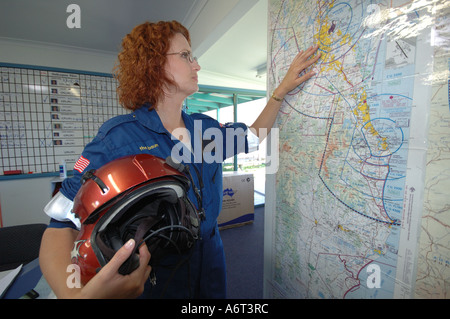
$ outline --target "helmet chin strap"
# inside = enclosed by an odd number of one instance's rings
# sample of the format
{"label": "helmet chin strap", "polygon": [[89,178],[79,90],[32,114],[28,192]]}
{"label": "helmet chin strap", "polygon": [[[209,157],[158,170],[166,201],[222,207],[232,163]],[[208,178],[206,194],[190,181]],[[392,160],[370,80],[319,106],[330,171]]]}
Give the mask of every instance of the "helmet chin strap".
{"label": "helmet chin strap", "polygon": [[[141,245],[145,242],[144,237],[147,232],[158,223],[159,223],[161,219],[156,219],[152,217],[147,217],[142,220],[137,229],[134,237],[135,243],[135,247],[133,252],[131,256],[136,256],[136,254]],[[134,270],[133,267],[134,266],[132,262],[125,262],[120,268],[118,273],[124,274],[128,274]],[[153,286],[156,285],[156,277],[152,269],[151,276],[151,281]]]}

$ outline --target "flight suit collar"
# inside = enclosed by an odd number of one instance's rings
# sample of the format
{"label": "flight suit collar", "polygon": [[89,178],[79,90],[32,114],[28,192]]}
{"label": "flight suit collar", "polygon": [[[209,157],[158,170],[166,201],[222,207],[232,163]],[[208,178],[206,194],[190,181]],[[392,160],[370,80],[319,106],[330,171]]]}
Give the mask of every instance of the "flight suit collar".
{"label": "flight suit collar", "polygon": [[151,109],[149,104],[144,104],[143,106],[138,109],[135,110],[133,116],[143,125],[149,129],[157,133],[161,133],[168,134],[168,132],[163,125],[158,114],[157,113],[152,107]]}
{"label": "flight suit collar", "polygon": [[[145,104],[138,109],[134,110],[134,115],[138,121],[149,129],[157,133],[161,133],[170,134],[164,127],[160,118],[157,112],[152,107],[151,109],[149,104]],[[194,124],[193,119],[189,116],[182,110],[182,117],[186,127],[192,135],[193,132]]]}

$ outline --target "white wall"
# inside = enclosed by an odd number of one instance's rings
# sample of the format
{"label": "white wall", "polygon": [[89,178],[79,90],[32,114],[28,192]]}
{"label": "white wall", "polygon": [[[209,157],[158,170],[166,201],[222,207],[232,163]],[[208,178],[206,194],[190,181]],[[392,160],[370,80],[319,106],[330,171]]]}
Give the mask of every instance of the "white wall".
{"label": "white wall", "polygon": [[[112,53],[97,51],[65,46],[58,46],[50,44],[18,41],[18,40],[0,38],[0,62],[50,67],[106,73],[111,73],[116,59],[116,54]],[[54,178],[45,177],[43,178],[35,178],[0,181],[0,201],[3,226],[9,226],[33,223],[47,223],[49,219],[43,212],[44,207],[51,197],[51,180]]]}
{"label": "white wall", "polygon": [[111,73],[118,54],[103,51],[89,50],[74,47],[54,45],[49,43],[41,43],[29,41],[23,41],[12,39],[0,38],[0,62],[22,64],[80,70],[105,73]]}

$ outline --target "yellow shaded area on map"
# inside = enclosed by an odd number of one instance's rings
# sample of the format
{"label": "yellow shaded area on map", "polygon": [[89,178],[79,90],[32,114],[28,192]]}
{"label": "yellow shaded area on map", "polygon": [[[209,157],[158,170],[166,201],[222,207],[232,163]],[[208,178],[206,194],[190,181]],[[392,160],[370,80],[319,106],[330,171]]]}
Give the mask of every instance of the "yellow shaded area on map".
{"label": "yellow shaded area on map", "polygon": [[[338,76],[341,76],[344,81],[352,85],[344,72],[344,67],[341,60],[336,59],[335,54],[331,53],[333,44],[339,41],[339,46],[341,47],[349,43],[353,40],[349,34],[343,34],[341,29],[337,28],[334,22],[330,22],[328,16],[324,12],[320,12],[318,17],[324,17],[316,22],[320,26],[318,31],[314,37],[315,42],[319,44],[319,50],[322,52],[321,63],[317,65],[320,67],[319,74],[323,72],[326,73],[332,71],[336,72]],[[363,87],[360,94],[355,93],[351,95],[356,102],[356,106],[353,110],[353,113],[357,119],[360,126],[362,126],[373,136],[382,140],[379,143],[380,149],[384,151],[388,149],[387,139],[381,136],[373,126],[371,122],[370,110],[370,106],[367,102],[367,93]],[[326,9],[329,10],[334,7],[336,1],[332,1]],[[354,52],[354,48],[350,49]]]}

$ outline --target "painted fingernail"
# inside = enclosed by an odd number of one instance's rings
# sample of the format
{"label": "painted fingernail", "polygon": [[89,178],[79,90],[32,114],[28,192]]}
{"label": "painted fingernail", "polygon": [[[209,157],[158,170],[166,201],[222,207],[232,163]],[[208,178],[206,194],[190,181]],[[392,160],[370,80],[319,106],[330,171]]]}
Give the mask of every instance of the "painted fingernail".
{"label": "painted fingernail", "polygon": [[125,247],[126,249],[130,249],[130,248],[134,247],[134,243],[135,243],[134,239],[130,239],[127,243],[126,241]]}

